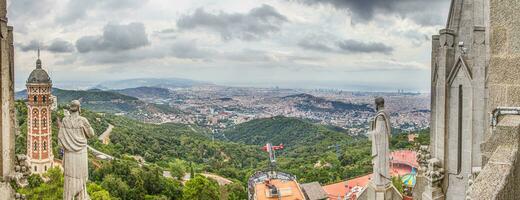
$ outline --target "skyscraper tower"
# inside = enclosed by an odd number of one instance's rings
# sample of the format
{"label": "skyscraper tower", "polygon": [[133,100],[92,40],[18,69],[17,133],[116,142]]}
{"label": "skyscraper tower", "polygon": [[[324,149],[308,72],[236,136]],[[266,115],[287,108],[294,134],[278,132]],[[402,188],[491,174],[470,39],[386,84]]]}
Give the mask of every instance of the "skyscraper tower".
{"label": "skyscraper tower", "polygon": [[31,73],[27,81],[27,88],[28,100],[27,107],[28,105],[27,151],[28,160],[30,164],[31,172],[38,174],[44,173],[48,170],[53,167],[52,139],[51,116],[52,108],[52,100],[51,96],[52,82],[47,72],[42,67],[42,63],[40,59],[40,52],[38,49],[38,58],[36,62],[36,68]]}

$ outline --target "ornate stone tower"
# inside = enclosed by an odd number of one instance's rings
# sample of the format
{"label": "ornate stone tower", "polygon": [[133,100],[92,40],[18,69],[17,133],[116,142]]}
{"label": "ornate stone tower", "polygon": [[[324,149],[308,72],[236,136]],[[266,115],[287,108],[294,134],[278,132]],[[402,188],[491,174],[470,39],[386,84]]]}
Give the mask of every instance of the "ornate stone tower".
{"label": "ornate stone tower", "polygon": [[488,115],[486,111],[486,81],[489,62],[489,45],[488,32],[489,0],[452,0],[449,16],[445,29],[440,30],[439,34],[432,37],[432,78],[431,83],[432,87],[431,146],[431,156],[437,161],[444,172],[444,180],[440,180],[439,189],[443,191],[446,197],[440,197],[434,194],[426,195],[426,199],[444,198],[451,200],[464,199],[469,186],[469,177],[475,172],[479,171],[482,166],[482,156],[480,146],[484,140]]}
{"label": "ornate stone tower", "polygon": [[27,149],[27,154],[31,169],[33,173],[41,174],[53,167],[52,139],[51,116],[53,102],[51,96],[52,82],[47,72],[42,68],[42,64],[38,52],[38,59],[36,62],[36,68],[31,73],[27,81],[28,108]]}

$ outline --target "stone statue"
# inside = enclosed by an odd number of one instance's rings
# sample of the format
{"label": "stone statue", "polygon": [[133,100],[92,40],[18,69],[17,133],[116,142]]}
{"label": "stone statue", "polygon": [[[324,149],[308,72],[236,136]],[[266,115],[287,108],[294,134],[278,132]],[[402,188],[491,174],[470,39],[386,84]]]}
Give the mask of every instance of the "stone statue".
{"label": "stone statue", "polygon": [[378,96],[375,100],[377,113],[372,122],[369,137],[372,142],[372,155],[373,173],[372,178],[366,188],[359,195],[357,199],[360,200],[394,200],[403,199],[403,197],[399,191],[391,184],[390,169],[390,150],[389,148],[391,133],[390,119],[388,114],[384,109],[384,99]]}
{"label": "stone statue", "polygon": [[389,148],[391,133],[390,119],[388,113],[384,109],[384,99],[380,97],[375,99],[377,113],[373,120],[371,127],[370,136],[372,143],[372,152],[373,174],[372,182],[373,182],[375,186],[388,186],[391,181],[389,166],[390,168],[389,156],[390,158]]}
{"label": "stone statue", "polygon": [[63,159],[64,177],[64,189],[63,200],[86,200],[90,199],[87,193],[86,186],[88,175],[87,139],[94,136],[94,131],[86,118],[80,116],[80,103],[77,99],[71,102],[70,109],[70,115],[64,117],[61,123],[58,137],[60,145],[63,147],[64,151]]}

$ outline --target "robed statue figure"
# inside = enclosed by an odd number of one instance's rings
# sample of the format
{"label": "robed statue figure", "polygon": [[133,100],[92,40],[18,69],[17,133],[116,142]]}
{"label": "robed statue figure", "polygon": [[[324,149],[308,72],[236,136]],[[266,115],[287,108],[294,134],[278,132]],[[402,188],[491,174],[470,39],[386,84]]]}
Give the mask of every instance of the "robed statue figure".
{"label": "robed statue figure", "polygon": [[87,139],[94,136],[94,131],[86,118],[80,116],[80,102],[76,100],[72,101],[69,109],[70,113],[69,115],[65,116],[60,124],[58,137],[60,145],[61,145],[64,151],[63,159],[64,177],[64,189],[63,200],[88,200],[90,199],[87,193],[86,185],[88,178],[88,164]]}
{"label": "robed statue figure", "polygon": [[373,120],[371,125],[371,129],[369,137],[372,142],[372,153],[373,175],[372,182],[377,186],[382,186],[387,187],[391,182],[389,156],[390,158],[389,148],[391,133],[390,119],[388,114],[384,108],[384,100],[381,96],[375,99],[377,113]]}

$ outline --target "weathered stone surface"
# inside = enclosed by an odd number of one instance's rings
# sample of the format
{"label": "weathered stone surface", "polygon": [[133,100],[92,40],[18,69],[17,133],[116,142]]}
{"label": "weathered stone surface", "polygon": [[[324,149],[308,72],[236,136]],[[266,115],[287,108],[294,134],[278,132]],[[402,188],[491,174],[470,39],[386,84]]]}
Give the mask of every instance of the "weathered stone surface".
{"label": "weathered stone surface", "polygon": [[[515,85],[517,86],[512,86],[508,87],[507,100],[507,105],[511,107],[520,107],[520,85]],[[517,67],[520,68],[520,66]],[[518,81],[520,81],[519,79]],[[520,75],[519,76],[520,78]]]}
{"label": "weathered stone surface", "polygon": [[389,185],[385,187],[381,187],[375,186],[371,181],[367,186],[361,193],[359,197],[356,199],[361,200],[401,200],[404,198],[403,197],[399,192],[393,185]]}
{"label": "weathered stone surface", "polygon": [[14,173],[14,164],[15,122],[14,97],[14,61],[12,27],[7,26],[6,7],[6,0],[0,0],[0,63],[0,199],[12,199],[14,194],[9,184],[1,181],[8,181]]}
{"label": "weathered stone surface", "polygon": [[14,192],[8,183],[2,182],[0,182],[0,200],[10,200],[14,199]]}

